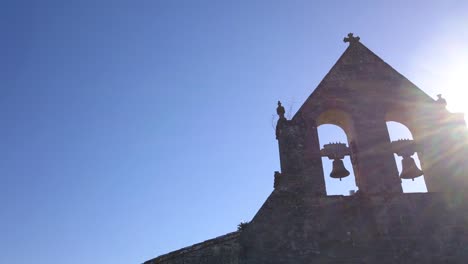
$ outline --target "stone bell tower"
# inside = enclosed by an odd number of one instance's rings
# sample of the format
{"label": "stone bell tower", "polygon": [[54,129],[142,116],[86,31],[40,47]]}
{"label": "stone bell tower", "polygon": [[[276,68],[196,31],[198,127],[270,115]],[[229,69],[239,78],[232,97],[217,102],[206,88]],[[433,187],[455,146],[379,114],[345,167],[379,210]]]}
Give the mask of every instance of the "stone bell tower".
{"label": "stone bell tower", "polygon": [[[343,41],[350,44],[335,64],[290,121],[286,118],[283,106],[278,101],[277,112],[279,118],[276,129],[276,136],[279,146],[281,172],[274,172],[274,190],[250,222],[241,224],[238,231],[149,260],[146,264],[239,264],[247,264],[376,263],[468,263],[468,163],[466,159],[468,152],[467,128],[462,114],[453,114],[446,110],[446,102],[441,96],[435,101],[361,43],[359,38],[350,33]],[[333,159],[333,170],[330,176],[338,180],[349,175],[349,170],[353,170],[359,191],[351,196],[326,196],[322,157]],[[319,144],[317,128],[324,124],[337,125],[345,131],[347,142],[325,144],[322,149]],[[409,128],[414,140],[403,139],[391,142],[386,125],[387,121],[399,122]],[[402,193],[401,181],[424,176],[428,193]],[[394,153],[402,157],[403,169],[400,175],[397,169]],[[345,168],[341,160],[350,155],[352,168]],[[417,167],[412,157],[417,152],[422,168]]]}
{"label": "stone bell tower", "polygon": [[[279,143],[282,174],[279,187],[288,188],[303,188],[305,193],[313,195],[325,195],[325,190],[321,156],[326,156],[333,160],[334,168],[332,177],[342,178],[347,172],[340,159],[347,155],[350,156],[359,191],[366,194],[393,193],[402,193],[401,180],[410,179],[424,175],[429,192],[442,192],[468,186],[468,180],[464,179],[464,173],[468,168],[464,160],[466,156],[466,126],[463,115],[449,113],[445,108],[446,101],[439,94],[439,99],[435,101],[362,44],[359,38],[350,33],[344,40],[350,45],[329,72],[291,120],[286,120],[280,102],[277,110],[279,117],[276,134]],[[317,127],[323,124],[337,125],[345,131],[348,141],[343,144],[328,144],[321,150],[318,141]],[[391,142],[386,124],[387,121],[394,121],[407,125],[415,139]],[[403,173],[400,180],[393,153],[403,157]],[[422,171],[418,168],[410,156],[417,152],[423,166]]]}
{"label": "stone bell tower", "polygon": [[[468,164],[466,160],[468,148],[467,130],[463,115],[450,113],[445,108],[446,102],[441,96],[435,101],[361,43],[359,38],[350,33],[344,40],[349,46],[290,121],[285,118],[285,111],[279,101],[277,109],[279,117],[276,129],[276,136],[279,145],[281,172],[275,172],[274,190],[267,200],[240,237],[241,249],[241,263],[285,263],[466,263],[468,256],[468,208],[466,204],[468,185]],[[348,170],[353,170],[359,191],[352,196],[326,196],[322,159],[325,155],[333,161],[333,170],[330,176],[338,179],[350,175]],[[318,139],[317,127],[324,124],[337,125],[345,131],[347,142],[326,144],[321,148]],[[387,121],[395,121],[407,126],[412,133],[414,140],[403,139],[391,142],[386,125]],[[403,193],[400,182],[424,175],[428,193]],[[397,169],[394,153],[402,157],[403,169],[400,175]],[[341,160],[345,156],[350,156],[352,168],[345,169]],[[422,168],[417,167],[412,157],[417,152]]]}

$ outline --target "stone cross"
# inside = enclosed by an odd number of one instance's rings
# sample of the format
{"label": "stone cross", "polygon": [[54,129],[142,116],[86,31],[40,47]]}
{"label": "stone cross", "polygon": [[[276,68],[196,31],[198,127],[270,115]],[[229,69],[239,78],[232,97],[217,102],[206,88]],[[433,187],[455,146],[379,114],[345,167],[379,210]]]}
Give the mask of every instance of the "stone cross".
{"label": "stone cross", "polygon": [[360,38],[361,37],[355,37],[354,38],[353,33],[349,33],[347,36],[349,37],[346,37],[342,40],[346,43],[349,42],[350,44],[351,45],[356,43],[359,42]]}

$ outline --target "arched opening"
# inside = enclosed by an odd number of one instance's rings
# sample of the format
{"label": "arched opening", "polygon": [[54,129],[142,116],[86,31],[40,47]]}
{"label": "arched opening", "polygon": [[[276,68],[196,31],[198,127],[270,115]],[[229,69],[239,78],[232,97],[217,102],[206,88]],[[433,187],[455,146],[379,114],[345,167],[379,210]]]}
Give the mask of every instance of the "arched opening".
{"label": "arched opening", "polygon": [[[412,133],[406,126],[401,123],[393,121],[388,121],[390,122],[386,122],[389,135],[391,141],[395,141],[399,139],[413,139]],[[402,187],[404,193],[427,192],[426,183],[425,185],[424,175],[413,180],[402,179]],[[402,158],[394,154],[395,159],[399,173],[400,175],[402,171]],[[422,169],[418,155],[417,151],[412,157],[418,167],[418,168]]]}
{"label": "arched opening", "polygon": [[[343,160],[344,165],[346,169],[350,172],[350,175],[340,180],[329,177],[332,170],[332,164],[333,160],[331,160],[327,157],[322,157],[323,168],[325,179],[326,191],[327,195],[350,195],[351,191],[356,191],[359,189],[356,185],[355,177],[352,164],[349,156],[345,156]],[[348,138],[343,129],[336,125],[326,124],[318,126],[318,133],[320,146],[322,149],[324,145],[332,142],[338,142],[345,143],[349,148]]]}

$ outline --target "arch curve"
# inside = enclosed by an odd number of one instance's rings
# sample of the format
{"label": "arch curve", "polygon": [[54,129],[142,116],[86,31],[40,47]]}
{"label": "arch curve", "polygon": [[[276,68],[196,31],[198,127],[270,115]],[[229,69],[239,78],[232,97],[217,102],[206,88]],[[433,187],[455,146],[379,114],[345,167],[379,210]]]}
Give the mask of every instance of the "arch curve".
{"label": "arch curve", "polygon": [[348,143],[352,140],[353,136],[353,119],[351,115],[343,110],[336,108],[331,108],[321,112],[317,115],[316,119],[316,126],[324,125],[326,124],[335,125],[342,129],[345,133],[347,137]]}

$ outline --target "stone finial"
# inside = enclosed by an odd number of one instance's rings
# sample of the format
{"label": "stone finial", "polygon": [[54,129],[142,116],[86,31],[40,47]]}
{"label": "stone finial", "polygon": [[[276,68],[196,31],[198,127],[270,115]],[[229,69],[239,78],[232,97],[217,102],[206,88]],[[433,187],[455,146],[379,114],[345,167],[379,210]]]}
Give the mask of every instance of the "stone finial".
{"label": "stone finial", "polygon": [[279,186],[281,177],[282,174],[278,171],[275,171],[274,174],[274,188],[277,188]]}
{"label": "stone finial", "polygon": [[353,33],[349,33],[347,36],[349,37],[346,37],[342,40],[346,43],[349,42],[351,46],[352,45],[356,43],[359,42],[360,38],[359,36],[355,37],[354,38]]}
{"label": "stone finial", "polygon": [[442,94],[439,94],[437,95],[438,99],[437,98],[436,103],[440,105],[442,107],[446,107],[447,105],[447,103],[446,98],[445,100],[442,96]]}
{"label": "stone finial", "polygon": [[278,115],[279,115],[280,119],[285,119],[285,110],[283,106],[282,106],[280,101],[278,101],[278,106],[276,110]]}

